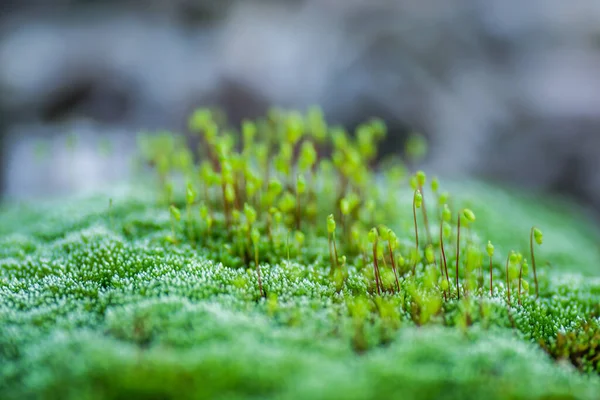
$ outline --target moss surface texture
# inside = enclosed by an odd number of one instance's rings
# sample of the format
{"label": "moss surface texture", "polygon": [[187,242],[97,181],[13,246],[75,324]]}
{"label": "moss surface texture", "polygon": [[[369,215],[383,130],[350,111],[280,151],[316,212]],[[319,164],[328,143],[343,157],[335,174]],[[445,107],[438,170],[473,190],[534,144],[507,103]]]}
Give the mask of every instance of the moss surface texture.
{"label": "moss surface texture", "polygon": [[472,182],[443,182],[407,167],[424,155],[424,143],[417,137],[410,139],[405,160],[375,161],[378,142],[385,136],[385,126],[378,120],[368,121],[351,134],[327,124],[316,108],[304,114],[274,110],[265,118],[245,123],[235,133],[219,114],[200,109],[190,118],[191,139],[168,133],[140,136],[141,182],[102,194],[27,204],[5,204],[0,210],[0,399],[196,399],[380,399],[384,398],[511,399],[598,399],[600,395],[600,236],[572,205]]}

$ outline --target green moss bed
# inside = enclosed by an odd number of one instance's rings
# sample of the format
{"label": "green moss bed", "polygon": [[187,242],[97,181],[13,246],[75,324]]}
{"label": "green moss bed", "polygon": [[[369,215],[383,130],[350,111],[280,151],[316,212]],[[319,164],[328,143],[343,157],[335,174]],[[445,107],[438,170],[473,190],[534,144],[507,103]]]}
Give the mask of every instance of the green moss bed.
{"label": "green moss bed", "polygon": [[[385,398],[512,399],[600,399],[600,236],[575,206],[474,182],[441,183],[392,165],[374,166],[369,161],[374,155],[363,143],[377,143],[379,124],[366,123],[356,136],[333,132],[313,113],[301,124],[295,113],[243,126],[244,142],[236,143],[228,131],[214,134],[211,114],[205,111],[192,117],[190,129],[198,133],[207,163],[193,163],[195,147],[164,134],[145,139],[141,146],[144,164],[156,166],[157,178],[96,195],[24,204],[5,204],[0,210],[0,399],[265,399],[381,399]],[[282,132],[293,150],[287,164],[277,141],[267,145],[269,178],[258,179],[263,154],[248,143],[255,138],[257,145]],[[463,214],[458,266],[459,288],[455,286],[458,216]],[[313,162],[301,144],[311,141],[322,151]],[[428,226],[420,207],[412,207],[418,191],[429,211]],[[544,231],[542,246],[533,241],[530,229],[535,225]],[[493,242],[492,291],[490,295],[488,241]],[[441,222],[448,275],[446,279],[438,231]],[[535,251],[538,297],[532,270],[531,245]],[[415,219],[422,240],[415,252]],[[395,238],[390,256],[389,235]],[[444,203],[453,213],[444,216]],[[463,208],[477,217],[472,222]]]}

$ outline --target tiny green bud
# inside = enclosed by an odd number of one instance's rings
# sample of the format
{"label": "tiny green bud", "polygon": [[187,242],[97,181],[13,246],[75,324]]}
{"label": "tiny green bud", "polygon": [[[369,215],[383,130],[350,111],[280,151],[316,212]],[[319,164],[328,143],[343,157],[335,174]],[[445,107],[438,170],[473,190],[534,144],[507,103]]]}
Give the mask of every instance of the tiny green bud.
{"label": "tiny green bud", "polygon": [[333,214],[329,214],[327,218],[327,230],[329,234],[335,233],[336,225]]}
{"label": "tiny green bud", "polygon": [[416,176],[418,185],[421,187],[425,184],[426,180],[426,175],[424,171],[420,170],[418,172],[417,170]]}
{"label": "tiny green bud", "polygon": [[414,196],[414,203],[416,208],[420,208],[422,205],[422,200],[423,200],[421,192],[418,190],[416,190]]}
{"label": "tiny green bud", "polygon": [[315,163],[317,158],[317,154],[314,146],[311,141],[306,141],[302,143],[302,145],[298,161],[299,166],[301,170],[306,170],[312,168]]}
{"label": "tiny green bud", "polygon": [[346,198],[342,198],[340,201],[340,209],[343,215],[348,215],[350,212],[350,203],[348,199]]}
{"label": "tiny green bud", "polygon": [[396,247],[397,247],[398,242],[397,244],[398,239],[395,233],[392,229],[388,229],[388,234],[387,232],[388,237],[388,241],[389,241],[393,249]]}
{"label": "tiny green bud", "polygon": [[204,204],[202,204],[199,209],[200,217],[204,220],[207,218],[208,214],[208,209],[206,205]]}
{"label": "tiny green bud", "polygon": [[442,212],[442,220],[446,222],[450,222],[452,216],[451,211],[447,204],[444,204]]}
{"label": "tiny green bud", "polygon": [[303,174],[299,174],[297,177],[296,187],[298,195],[299,194],[301,194],[305,192],[306,190],[306,182]]}
{"label": "tiny green bud", "polygon": [[228,203],[232,203],[235,199],[235,192],[233,187],[232,184],[228,183],[227,183],[225,187],[225,198]]}
{"label": "tiny green bud", "polygon": [[529,291],[529,285],[528,281],[524,280],[522,280],[522,286],[524,291],[527,292]]}
{"label": "tiny green bud", "polygon": [[280,199],[278,205],[281,210],[286,213],[292,210],[296,207],[296,200],[294,195],[293,195],[288,191],[286,191]]}
{"label": "tiny green bud", "polygon": [[177,221],[180,221],[181,217],[181,215],[180,211],[176,206],[172,205],[170,207],[170,213],[173,218]]}
{"label": "tiny green bud", "polygon": [[446,238],[450,237],[452,233],[452,227],[449,223],[445,222],[443,222],[443,228],[442,226],[443,236]]}
{"label": "tiny green bud", "polygon": [[249,224],[252,225],[256,220],[256,212],[254,208],[247,203],[245,203],[244,206],[244,213]]}
{"label": "tiny green bud", "polygon": [[300,231],[295,231],[294,236],[295,240],[301,247],[305,240],[305,235]]}
{"label": "tiny green bud", "polygon": [[494,253],[494,247],[490,240],[487,244],[486,246],[486,250],[489,257],[492,257]]}
{"label": "tiny green bud", "polygon": [[353,224],[350,231],[351,233],[351,237],[354,242],[356,242],[359,240],[360,236],[360,229],[358,225],[357,224]]}
{"label": "tiny green bud", "polygon": [[260,234],[257,228],[256,227],[251,230],[251,237],[252,243],[256,246],[258,243],[260,238]]}
{"label": "tiny green bud", "polygon": [[431,181],[431,188],[434,193],[435,193],[438,191],[439,187],[439,181],[437,177],[433,177]]}
{"label": "tiny green bud", "polygon": [[519,252],[517,254],[517,263],[521,263],[523,259],[523,255]]}
{"label": "tiny green bud", "polygon": [[235,209],[233,209],[231,213],[233,221],[236,223],[238,223],[241,219],[241,213],[239,210]]}
{"label": "tiny green bud", "polygon": [[242,123],[242,132],[244,139],[244,141],[246,145],[250,144],[253,140],[256,134],[257,129],[255,123],[252,121],[248,120],[244,120]]}
{"label": "tiny green bud", "polygon": [[280,224],[282,220],[282,215],[280,211],[276,209],[275,210],[274,214],[273,212],[273,217],[274,221],[278,224]]}
{"label": "tiny green bud", "polygon": [[403,267],[405,264],[405,260],[402,255],[398,255],[397,260],[397,264],[399,267]]}
{"label": "tiny green bud", "polygon": [[418,181],[416,177],[416,176],[412,175],[409,181],[409,182],[412,189],[415,190],[418,188]]}
{"label": "tiny green bud", "polygon": [[380,236],[383,241],[387,241],[389,238],[389,231],[391,230],[384,225],[380,225],[378,229]]}
{"label": "tiny green bud", "polygon": [[196,197],[196,193],[191,183],[188,183],[186,189],[186,201],[188,205],[192,205],[194,202]]}
{"label": "tiny green bud", "polygon": [[433,247],[430,243],[426,248],[425,251],[425,257],[428,263],[431,264],[434,262],[435,258]]}
{"label": "tiny green bud", "polygon": [[368,236],[368,238],[369,242],[374,243],[377,241],[378,236],[378,232],[376,228],[374,227],[369,231]]}
{"label": "tiny green bud", "polygon": [[523,274],[526,275],[528,275],[529,271],[529,267],[528,263],[526,259],[524,259],[522,265]]}
{"label": "tiny green bud", "polygon": [[469,209],[464,209],[463,211],[463,215],[466,220],[470,222],[474,222],[476,218],[474,213]]}
{"label": "tiny green bud", "polygon": [[534,228],[533,232],[534,234],[534,238],[537,244],[540,245],[543,243],[543,234],[541,230],[537,228]]}
{"label": "tiny green bud", "polygon": [[513,251],[511,251],[511,253],[509,257],[509,261],[511,264],[515,264],[518,263],[518,255]]}
{"label": "tiny green bud", "polygon": [[447,192],[443,192],[439,194],[439,199],[438,197],[439,204],[445,204],[448,202],[449,198],[449,193]]}
{"label": "tiny green bud", "polygon": [[449,286],[448,280],[447,280],[444,278],[441,283],[441,289],[445,291],[448,290]]}
{"label": "tiny green bud", "polygon": [[274,196],[276,196],[282,192],[283,187],[280,181],[276,179],[273,179],[269,181],[268,188],[268,192],[272,194]]}

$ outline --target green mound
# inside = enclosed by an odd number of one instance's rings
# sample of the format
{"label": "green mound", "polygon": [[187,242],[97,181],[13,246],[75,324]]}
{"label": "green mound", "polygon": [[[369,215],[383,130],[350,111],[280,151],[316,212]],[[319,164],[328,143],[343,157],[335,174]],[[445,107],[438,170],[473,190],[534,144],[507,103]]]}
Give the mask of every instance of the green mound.
{"label": "green mound", "polygon": [[[314,111],[304,121],[295,115],[270,117],[270,124],[243,125],[244,146],[237,148],[232,134],[216,131],[210,113],[195,114],[190,128],[202,132],[210,161],[195,167],[189,145],[172,135],[161,135],[142,141],[144,160],[157,167],[159,181],[102,195],[32,204],[6,205],[0,211],[0,399],[215,398],[365,399],[396,398],[544,398],[597,398],[600,391],[600,292],[598,234],[572,205],[523,196],[480,183],[447,183],[451,197],[439,190],[437,180],[429,190],[422,172],[412,177],[393,165],[374,170],[369,164],[382,126],[375,121],[361,127],[355,138],[327,127]],[[283,149],[265,132],[280,127],[292,149]],[[531,228],[534,224],[544,230],[543,246],[536,244]],[[490,294],[488,240],[493,241],[492,288]],[[259,144],[268,142],[266,172],[259,174],[264,156]],[[321,154],[312,158],[305,144],[313,141]],[[538,286],[534,282],[531,255],[534,246]],[[421,240],[416,246],[415,223]],[[247,144],[256,137],[255,148]]]}

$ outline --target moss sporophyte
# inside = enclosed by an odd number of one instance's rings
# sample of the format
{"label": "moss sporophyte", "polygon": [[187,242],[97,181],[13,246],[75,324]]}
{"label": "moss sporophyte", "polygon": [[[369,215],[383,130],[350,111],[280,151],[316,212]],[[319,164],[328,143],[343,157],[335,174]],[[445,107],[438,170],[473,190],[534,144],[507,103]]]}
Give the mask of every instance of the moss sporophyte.
{"label": "moss sporophyte", "polygon": [[[32,241],[16,236],[4,240],[0,289],[10,308],[0,308],[0,317],[11,321],[10,330],[0,331],[0,346],[30,357],[41,353],[18,346],[38,334],[15,328],[27,318],[32,327],[51,323],[60,326],[79,325],[111,335],[121,344],[129,339],[146,347],[149,361],[171,348],[184,349],[169,360],[219,359],[221,344],[187,355],[187,345],[208,337],[239,345],[232,351],[253,359],[238,370],[233,359],[225,362],[235,373],[255,375],[245,368],[260,357],[277,357],[263,343],[283,341],[295,349],[311,348],[320,355],[346,355],[345,339],[355,352],[374,350],[372,358],[348,359],[351,371],[376,364],[395,353],[393,365],[428,363],[467,340],[487,340],[507,328],[512,346],[525,340],[541,344],[556,359],[569,359],[581,369],[598,368],[596,347],[581,345],[585,338],[597,338],[597,288],[591,283],[579,283],[577,292],[569,290],[572,281],[536,267],[545,265],[541,230],[520,225],[498,228],[508,217],[490,220],[495,213],[489,196],[481,201],[459,192],[451,196],[439,177],[428,179],[425,171],[414,171],[398,157],[380,161],[376,153],[387,132],[384,124],[375,118],[359,125],[354,132],[328,124],[319,108],[312,108],[305,114],[273,108],[267,116],[232,127],[223,115],[207,109],[195,111],[189,121],[191,137],[170,132],[140,135],[140,158],[154,173],[154,187],[128,203],[119,196],[84,216],[71,215],[73,222],[57,223],[50,213]],[[286,365],[322,371],[326,380],[332,362],[316,363],[304,358]],[[412,163],[423,157],[426,143],[416,135],[406,150]],[[394,349],[421,340],[425,357]],[[493,364],[502,365],[506,359],[536,352],[519,348],[514,354],[503,350]],[[274,385],[258,378],[255,396],[266,396]],[[287,368],[260,370],[260,377],[287,373]],[[193,330],[212,326],[229,328],[204,335]],[[48,302],[53,304],[48,319],[36,310]],[[329,340],[298,340],[297,332]],[[442,376],[462,370],[462,361],[449,370],[444,367]],[[420,327],[414,338],[399,339],[416,326]],[[440,336],[449,342],[440,347],[430,338]],[[235,323],[228,313],[248,314]],[[1,366],[13,382],[22,378]],[[48,360],[28,357],[28,365]],[[55,311],[73,304],[64,316]],[[447,326],[461,327],[454,337]],[[529,285],[531,263],[535,289]],[[25,316],[9,310],[28,310]],[[29,377],[27,381],[40,382],[41,377]],[[262,355],[251,354],[255,345]],[[189,313],[202,312],[195,320]],[[59,261],[47,261],[48,253]],[[293,351],[284,346],[281,355]],[[513,196],[504,207],[512,207]],[[398,376],[411,375],[398,370]]]}
{"label": "moss sporophyte", "polygon": [[[483,269],[481,253],[487,252],[489,259],[489,294],[493,297],[493,245],[483,246],[470,235],[463,250],[460,232],[475,222],[475,213],[467,208],[457,211],[454,228],[448,192],[440,192],[441,181],[436,177],[430,180],[430,189],[436,201],[439,221],[439,241],[434,244],[424,191],[428,179],[424,171],[418,171],[407,179],[412,192],[412,227],[415,242],[412,248],[406,244],[407,231],[400,229],[401,235],[384,225],[367,230],[382,218],[398,228],[402,228],[405,215],[395,204],[395,192],[407,194],[403,187],[406,167],[397,161],[387,165],[389,176],[399,178],[398,188],[387,187],[385,193],[373,187],[375,172],[373,166],[379,142],[385,137],[386,129],[381,121],[374,119],[360,125],[353,136],[342,127],[330,127],[313,107],[307,115],[274,108],[266,119],[244,120],[238,136],[232,128],[220,124],[212,111],[206,109],[195,112],[190,119],[190,130],[202,139],[197,155],[189,148],[185,137],[172,134],[146,135],[140,139],[146,163],[156,167],[159,182],[165,189],[171,215],[171,234],[168,241],[181,246],[178,237],[185,237],[190,243],[216,252],[216,258],[231,267],[249,267],[253,257],[259,294],[266,294],[258,264],[259,252],[265,255],[265,267],[282,259],[312,263],[321,261],[318,237],[327,237],[331,280],[344,279],[352,268],[374,284],[366,286],[370,295],[401,294],[402,286],[417,284],[431,273],[430,289],[446,301],[459,300],[473,291],[481,295],[483,291]],[[184,203],[186,210],[185,235],[178,231],[180,218],[176,174],[185,176]],[[532,263],[537,298],[539,294],[533,242],[541,243],[541,232],[534,227],[530,234]],[[454,262],[454,288],[450,286],[449,257],[443,242],[455,238],[457,251],[449,256]],[[407,151],[415,157],[421,157],[424,144],[415,138]],[[421,210],[422,226],[426,236],[424,243],[420,242],[418,210]],[[519,271],[519,303],[523,286],[523,274],[527,275],[527,269]],[[410,268],[406,271],[401,253],[409,255]],[[507,274],[506,302],[510,304],[510,280]],[[200,221],[194,218],[193,207],[199,208]],[[229,241],[226,247],[221,246],[223,240]],[[373,268],[368,271],[369,257]],[[336,214],[341,223],[338,230]],[[194,159],[202,160],[196,166]]]}

